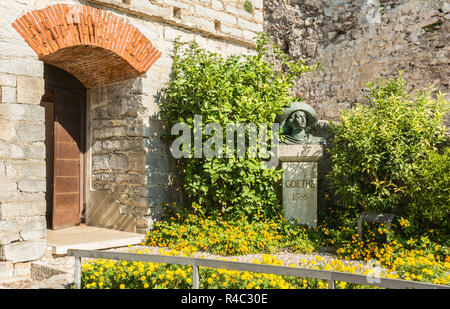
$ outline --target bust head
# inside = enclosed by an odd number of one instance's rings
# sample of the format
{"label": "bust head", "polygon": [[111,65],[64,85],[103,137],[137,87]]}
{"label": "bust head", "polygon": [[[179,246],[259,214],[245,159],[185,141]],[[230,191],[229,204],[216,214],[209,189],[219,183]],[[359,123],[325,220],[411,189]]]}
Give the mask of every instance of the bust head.
{"label": "bust head", "polygon": [[290,130],[291,134],[295,134],[305,130],[307,126],[307,117],[304,111],[298,110],[300,111],[295,111],[290,115],[286,121],[286,125]]}
{"label": "bust head", "polygon": [[283,114],[278,117],[277,119],[283,131],[282,135],[284,138],[284,143],[289,144],[316,144],[325,142],[322,138],[313,136],[309,133],[318,120],[317,114],[311,106],[302,102],[293,102],[289,108],[284,109]]}

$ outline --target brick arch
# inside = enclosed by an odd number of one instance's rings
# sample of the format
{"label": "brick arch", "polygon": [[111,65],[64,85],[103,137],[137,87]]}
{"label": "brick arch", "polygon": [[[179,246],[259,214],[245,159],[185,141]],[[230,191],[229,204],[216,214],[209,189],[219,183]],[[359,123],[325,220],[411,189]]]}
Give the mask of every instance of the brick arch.
{"label": "brick arch", "polygon": [[84,5],[56,4],[43,9],[29,12],[17,19],[12,25],[36,53],[40,59],[47,63],[58,67],[77,77],[87,88],[115,82],[132,78],[148,71],[161,54],[142,33],[124,19],[115,15],[110,12]]}

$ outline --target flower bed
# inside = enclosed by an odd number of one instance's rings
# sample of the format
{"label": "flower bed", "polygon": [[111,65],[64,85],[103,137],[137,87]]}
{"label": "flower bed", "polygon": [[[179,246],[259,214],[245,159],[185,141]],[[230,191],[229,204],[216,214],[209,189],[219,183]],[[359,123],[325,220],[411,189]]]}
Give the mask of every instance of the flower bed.
{"label": "flower bed", "polygon": [[[336,257],[343,260],[322,261],[320,256],[307,260],[299,258],[293,267],[311,268],[364,274],[383,277],[440,284],[450,284],[450,260],[448,246],[437,244],[428,238],[437,233],[431,230],[429,235],[424,235],[418,238],[404,238],[408,235],[409,222],[402,218],[392,226],[396,230],[389,232],[383,225],[365,230],[364,240],[360,240],[354,230],[348,227],[333,229],[322,226],[314,229],[292,224],[282,219],[274,220],[266,220],[261,214],[250,220],[227,220],[221,216],[211,217],[203,216],[201,212],[195,211],[190,213],[169,215],[166,219],[156,223],[141,245],[156,247],[166,247],[172,250],[159,249],[161,254],[191,256],[200,251],[223,255],[245,255],[251,253],[267,253],[274,254],[283,249],[298,254],[309,254],[325,245],[334,245]],[[137,262],[119,262],[96,260],[83,265],[82,286],[88,288],[191,288],[192,268],[184,266]],[[321,280],[280,276],[204,268],[200,268],[200,288],[216,288],[326,288],[328,283]],[[259,259],[252,262],[283,266],[282,260],[266,254]],[[337,288],[368,288],[363,286],[337,282]]]}
{"label": "flower bed", "polygon": [[[163,289],[167,288],[174,289],[186,289],[192,287],[192,266],[169,265],[161,263],[128,262],[124,261],[93,260],[82,265],[82,288],[93,289]],[[200,288],[205,289],[315,289],[328,288],[328,281],[308,278],[301,278],[268,274],[254,273],[245,271],[205,268],[201,266],[199,271],[200,283]],[[309,268],[340,271],[370,275],[374,271],[370,269],[363,269],[362,264],[358,267],[348,266],[337,260],[325,265],[319,264],[321,258],[316,256],[316,260],[305,261]],[[284,265],[281,261],[270,255],[263,255],[261,261],[253,259],[253,263],[275,265]],[[347,288],[377,288],[375,287],[336,282],[336,288],[340,289]],[[160,249],[160,254],[165,255],[183,255],[181,251]],[[378,275],[390,277],[389,273],[383,272]],[[288,265],[292,267],[300,267],[297,265]],[[230,260],[223,257],[222,260]],[[136,253],[143,253],[141,250]]]}

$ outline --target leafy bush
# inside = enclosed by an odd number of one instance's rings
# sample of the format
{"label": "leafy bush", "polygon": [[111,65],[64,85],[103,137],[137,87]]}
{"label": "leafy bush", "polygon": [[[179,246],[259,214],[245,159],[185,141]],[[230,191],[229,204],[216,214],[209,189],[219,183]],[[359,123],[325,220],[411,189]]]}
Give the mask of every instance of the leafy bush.
{"label": "leafy bush", "polygon": [[[288,105],[295,99],[289,94],[289,89],[300,74],[312,69],[305,65],[305,61],[295,62],[275,46],[274,51],[285,70],[277,71],[265,59],[268,41],[266,36],[262,35],[258,38],[256,54],[224,58],[217,54],[203,50],[194,42],[182,51],[182,43],[176,42],[171,80],[161,104],[161,116],[169,128],[178,123],[187,123],[192,131],[194,127],[194,115],[202,115],[202,124],[217,123],[221,125],[225,133],[225,124],[241,123],[246,124],[273,123],[276,116],[282,112],[284,106]],[[218,211],[249,216],[261,211],[270,216],[279,213],[279,203],[276,192],[276,184],[281,178],[281,172],[273,169],[266,169],[259,158],[251,159],[246,154],[245,158],[183,158],[177,160],[178,168],[181,172],[186,193],[190,196],[209,212]],[[174,137],[167,134],[166,138],[173,139]],[[248,133],[246,137],[248,143]]]}
{"label": "leafy bush", "polygon": [[[367,105],[358,104],[353,108],[341,114],[339,123],[331,125],[335,137],[331,151],[332,170],[329,175],[341,205],[349,208],[355,214],[364,210],[405,213],[410,203],[414,209],[430,207],[434,209],[431,213],[440,215],[435,220],[441,220],[445,212],[442,208],[445,201],[445,192],[439,186],[449,180],[440,180],[440,171],[446,169],[445,165],[433,168],[434,171],[425,172],[433,163],[426,161],[431,159],[435,162],[444,164],[445,158],[438,159],[429,154],[437,151],[437,147],[443,140],[445,135],[444,116],[448,108],[448,103],[441,94],[437,99],[432,99],[431,89],[411,94],[407,92],[406,82],[400,78],[386,80],[378,78],[376,82],[369,85],[370,94]],[[424,177],[434,184],[423,183]],[[435,192],[442,192],[432,201]],[[421,204],[431,202],[427,207]]]}
{"label": "leafy bush", "polygon": [[408,211],[409,218],[423,229],[427,227],[434,227],[446,229],[447,236],[450,229],[449,222],[450,224],[450,148],[446,148],[442,154],[435,151],[430,151],[427,158],[418,164],[417,169],[417,175],[410,184],[410,188],[412,196]]}

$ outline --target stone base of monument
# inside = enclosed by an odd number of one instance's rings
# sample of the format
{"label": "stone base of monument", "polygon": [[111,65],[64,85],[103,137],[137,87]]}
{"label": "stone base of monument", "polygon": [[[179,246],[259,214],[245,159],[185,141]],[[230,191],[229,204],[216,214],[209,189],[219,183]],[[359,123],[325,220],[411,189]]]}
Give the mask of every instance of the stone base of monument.
{"label": "stone base of monument", "polygon": [[317,161],[323,156],[323,150],[321,145],[312,144],[314,145],[279,145],[278,154],[283,170],[283,217],[288,220],[291,219],[300,224],[304,224],[315,228],[317,225]]}

